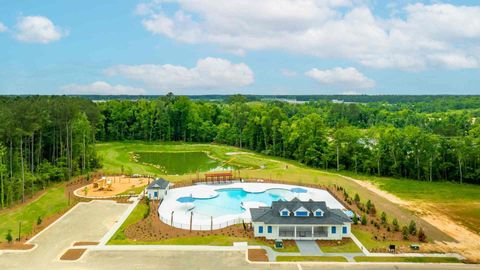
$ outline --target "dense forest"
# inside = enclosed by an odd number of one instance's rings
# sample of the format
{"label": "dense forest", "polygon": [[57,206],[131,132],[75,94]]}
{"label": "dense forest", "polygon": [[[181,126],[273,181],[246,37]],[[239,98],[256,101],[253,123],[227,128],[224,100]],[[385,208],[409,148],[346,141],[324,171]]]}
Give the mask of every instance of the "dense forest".
{"label": "dense forest", "polygon": [[88,100],[78,98],[56,97],[37,97],[0,97],[0,204],[1,208],[13,205],[16,201],[22,201],[34,195],[36,191],[45,188],[51,183],[69,179],[73,176],[100,167],[95,152],[95,132],[100,116],[98,108],[95,104]]}
{"label": "dense forest", "polygon": [[428,181],[446,180],[450,181],[480,183],[480,122],[476,120],[480,115],[480,97],[437,97],[422,98],[412,103],[413,97],[403,98],[402,102],[392,103],[380,102],[358,103],[345,103],[320,100],[299,104],[277,101],[252,101],[243,96],[232,96],[224,101],[193,101],[187,97],[167,96],[152,100],[111,100],[99,104],[102,118],[98,125],[97,140],[125,140],[215,142],[246,148],[271,155],[294,159],[311,166],[326,169],[344,170],[375,175],[411,178]]}
{"label": "dense forest", "polygon": [[335,170],[343,170],[374,175],[410,178],[425,181],[446,181],[480,183],[480,97],[428,96],[392,96],[378,100],[377,99],[343,102],[319,99],[302,103],[285,102],[272,98],[247,97],[238,95],[215,100],[169,95],[147,99],[109,99],[94,103],[87,98],[73,97],[0,97],[0,195],[2,208],[24,199],[52,182],[65,180],[75,175],[87,172],[100,166],[94,147],[96,141],[133,140],[161,141],[212,142],[242,147],[267,154],[296,160],[313,167]]}

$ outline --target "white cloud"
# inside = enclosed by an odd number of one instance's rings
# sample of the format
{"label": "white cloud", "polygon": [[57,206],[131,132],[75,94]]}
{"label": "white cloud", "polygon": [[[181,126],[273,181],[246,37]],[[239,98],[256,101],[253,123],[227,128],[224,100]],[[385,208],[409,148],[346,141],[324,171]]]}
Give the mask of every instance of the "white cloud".
{"label": "white cloud", "polygon": [[0,33],[3,32],[7,31],[8,29],[1,21],[0,23]]}
{"label": "white cloud", "polygon": [[344,68],[336,67],[336,68],[324,70],[320,70],[315,68],[305,73],[305,75],[315,80],[321,84],[335,86],[335,87],[350,88],[364,89],[371,88],[375,87],[375,82],[367,77],[356,69],[352,67]]}
{"label": "white cloud", "polygon": [[40,16],[26,16],[19,18],[15,27],[15,36],[19,41],[33,43],[41,43],[46,44],[60,39],[68,34],[68,32],[57,26],[53,24],[53,22],[46,17]]}
{"label": "white cloud", "polygon": [[[202,43],[216,44],[227,51],[243,53],[248,50],[279,49],[325,58],[346,59],[374,68],[397,68],[407,70],[417,70],[437,66],[453,68],[469,68],[480,67],[480,59],[478,45],[480,41],[480,6],[458,6],[450,4],[417,4],[390,8],[397,9],[387,18],[376,17],[367,5],[369,1],[355,0],[333,0],[327,1],[305,0],[199,0],[195,1],[183,0],[172,0],[166,1],[157,0],[137,6],[137,14],[141,14],[144,27],[154,34],[166,36],[179,41],[193,44]],[[165,11],[164,6],[173,3],[177,10],[171,14]],[[455,53],[457,61],[439,61],[438,59],[451,58]],[[469,60],[462,64],[457,60],[462,58]]]}
{"label": "white cloud", "polygon": [[197,61],[196,66],[192,68],[167,64],[163,65],[120,65],[109,68],[105,70],[106,74],[112,76],[122,76],[128,79],[143,82],[150,88],[176,92],[184,90],[221,90],[225,91],[249,85],[254,82],[254,76],[252,71],[245,63],[234,64],[227,60],[218,58],[212,58],[208,57]]}
{"label": "white cloud", "polygon": [[66,85],[61,88],[69,94],[81,94],[102,95],[143,95],[147,93],[144,89],[121,85],[110,85],[109,83],[102,81],[98,81],[90,84],[85,85],[73,84]]}

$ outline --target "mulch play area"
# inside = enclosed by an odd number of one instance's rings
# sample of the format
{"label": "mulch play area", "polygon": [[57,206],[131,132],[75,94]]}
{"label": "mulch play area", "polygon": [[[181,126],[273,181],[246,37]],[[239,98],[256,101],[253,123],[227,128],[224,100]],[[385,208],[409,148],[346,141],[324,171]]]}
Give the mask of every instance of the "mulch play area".
{"label": "mulch play area", "polygon": [[60,260],[76,260],[80,258],[86,250],[87,249],[69,249],[61,256]]}
{"label": "mulch play area", "polygon": [[82,196],[95,197],[109,197],[117,195],[131,189],[143,187],[149,184],[152,179],[150,178],[138,177],[116,176],[105,176],[95,180],[91,183],[76,190],[74,193]]}
{"label": "mulch play area", "polygon": [[126,228],[125,234],[129,239],[133,239],[139,241],[147,241],[164,240],[173,238],[198,236],[221,235],[235,237],[253,238],[253,230],[244,230],[243,224],[239,224],[220,229],[209,231],[192,231],[176,228],[163,223],[158,217],[157,211],[158,207],[158,202],[155,201],[151,203],[149,216],[135,224],[133,224]]}
{"label": "mulch play area", "polygon": [[248,252],[248,260],[252,261],[261,262],[267,262],[269,261],[265,250],[263,249],[248,249],[247,254]]}

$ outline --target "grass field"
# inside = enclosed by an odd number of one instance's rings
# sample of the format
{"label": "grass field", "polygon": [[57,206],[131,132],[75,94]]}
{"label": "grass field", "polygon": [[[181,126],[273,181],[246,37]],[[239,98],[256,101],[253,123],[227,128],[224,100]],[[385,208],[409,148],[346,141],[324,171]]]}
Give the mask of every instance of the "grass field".
{"label": "grass field", "polygon": [[[277,179],[294,183],[308,183],[328,185],[336,184],[345,188],[351,195],[358,193],[364,202],[369,199],[376,204],[380,211],[386,211],[389,217],[396,217],[403,224],[408,224],[412,218],[419,227],[423,227],[430,239],[441,240],[452,240],[448,236],[424,221],[414,216],[412,212],[397,205],[371,191],[366,189],[351,181],[332,173],[310,168],[297,162],[276,157],[267,156],[246,150],[228,146],[209,144],[171,143],[153,143],[133,141],[131,142],[122,142],[102,143],[97,145],[97,150],[102,159],[104,173],[120,173],[123,166],[125,172],[157,175],[162,176],[173,182],[183,180],[196,179],[197,174],[175,175],[162,175],[161,171],[153,167],[138,163],[131,159],[131,153],[138,151],[201,151],[207,151],[212,158],[230,162],[232,165],[242,167],[235,173],[245,178]],[[431,183],[404,179],[382,178],[369,176],[355,175],[355,178],[372,182],[382,189],[407,200],[431,203],[441,206],[441,210],[450,217],[477,231],[480,223],[480,186],[470,185],[461,185],[453,183]],[[227,154],[234,152],[241,152],[247,154],[231,155]]]}
{"label": "grass field", "polygon": [[381,248],[385,248],[389,246],[391,244],[398,246],[408,246],[412,244],[414,242],[408,241],[378,241],[374,239],[372,239],[372,234],[368,232],[362,231],[358,229],[354,228],[352,228],[352,232],[358,239],[367,249],[371,251],[372,249]]}
{"label": "grass field", "polygon": [[125,221],[116,232],[109,241],[108,244],[124,244],[127,242],[131,241],[125,236],[124,231],[128,226],[137,222],[141,220],[148,211],[148,206],[144,203],[140,202],[133,210]]}
{"label": "grass field", "polygon": [[62,185],[58,184],[46,190],[46,192],[33,201],[28,204],[0,211],[0,242],[6,241],[5,238],[9,230],[12,230],[12,234],[14,238],[18,237],[19,222],[21,222],[22,231],[22,235],[31,233],[34,225],[36,225],[38,217],[44,218],[66,209],[68,206],[68,199],[65,195],[65,189]]}
{"label": "grass field", "polygon": [[339,256],[277,256],[276,260],[279,262],[299,262],[306,261],[325,262],[347,262],[346,258]]}
{"label": "grass field", "polygon": [[350,240],[345,243],[339,244],[338,244],[330,246],[319,244],[320,249],[325,253],[352,253],[361,252],[360,248],[351,240]]}
{"label": "grass field", "polygon": [[358,257],[354,257],[355,261],[360,262],[403,262],[424,263],[460,263],[461,261],[454,257],[379,257],[356,256]]}

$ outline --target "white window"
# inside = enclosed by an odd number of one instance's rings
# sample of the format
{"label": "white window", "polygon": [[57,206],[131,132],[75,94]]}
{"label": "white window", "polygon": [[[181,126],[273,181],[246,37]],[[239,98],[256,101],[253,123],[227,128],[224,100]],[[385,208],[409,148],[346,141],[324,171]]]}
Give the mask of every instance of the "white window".
{"label": "white window", "polygon": [[295,216],[302,217],[308,217],[310,213],[308,210],[303,207],[301,207],[295,211]]}
{"label": "white window", "polygon": [[280,216],[289,216],[290,215],[290,211],[287,209],[285,208],[280,211]]}
{"label": "white window", "polygon": [[316,211],[315,209],[314,215],[317,217],[322,217],[324,213],[321,209],[317,209]]}

